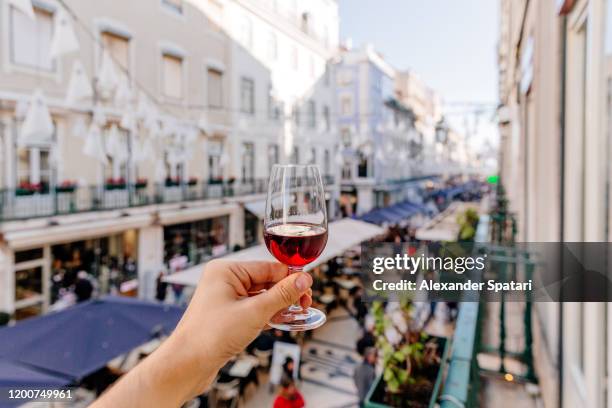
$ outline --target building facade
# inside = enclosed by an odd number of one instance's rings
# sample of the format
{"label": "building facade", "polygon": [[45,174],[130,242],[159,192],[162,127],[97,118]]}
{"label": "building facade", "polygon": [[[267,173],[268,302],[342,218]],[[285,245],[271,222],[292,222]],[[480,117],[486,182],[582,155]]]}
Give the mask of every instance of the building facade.
{"label": "building facade", "polygon": [[[67,11],[56,0],[34,0],[33,16],[7,0],[0,1],[0,247],[0,308],[19,319],[51,310],[81,269],[96,277],[99,293],[135,293],[148,298],[154,293],[155,278],[162,270],[183,268],[259,240],[259,216],[245,207],[265,199],[268,172],[273,163],[290,161],[294,146],[286,147],[294,134],[300,160],[320,163],[329,185],[329,202],[333,205],[333,158],[335,144],[330,124],[332,93],[324,83],[327,52],[331,53],[338,30],[336,2],[325,2],[336,16],[314,33],[300,18],[292,25],[279,20],[286,37],[278,38],[278,59],[282,55],[290,68],[293,45],[283,42],[299,33],[312,48],[299,49],[298,57],[313,62],[312,69],[299,67],[312,82],[294,81],[305,88],[287,90],[284,83],[276,84],[273,79],[285,77],[271,60],[263,64],[257,51],[244,46],[249,25],[239,34],[223,24],[240,2],[214,3],[217,8],[211,10],[208,4],[175,0],[141,0],[119,5],[113,2],[67,1]],[[66,41],[53,44],[67,16],[79,49],[51,57]],[[31,117],[44,118],[48,107],[52,133],[30,128]],[[305,123],[286,114],[306,105]]]}
{"label": "building facade", "polygon": [[[610,240],[610,199],[608,195],[610,150],[610,74],[609,67],[612,25],[609,1],[601,0],[519,2],[502,0],[501,7],[499,50],[500,92],[499,126],[501,138],[500,179],[510,199],[509,203],[518,220],[518,238],[525,242],[604,242]],[[608,357],[612,348],[610,306],[605,303],[539,303],[536,308],[534,319],[536,364],[545,406],[573,407],[578,406],[601,407],[612,406],[611,380],[612,364]]]}
{"label": "building facade", "polygon": [[377,206],[386,206],[406,198],[401,184],[391,183],[397,180],[407,179],[414,175],[418,156],[422,145],[422,136],[416,129],[414,112],[397,99],[395,89],[396,72],[371,45],[366,45],[361,49],[342,49],[335,64],[336,78],[337,125],[342,148],[339,162],[342,166],[341,176],[342,190],[342,210],[345,215],[361,214]]}

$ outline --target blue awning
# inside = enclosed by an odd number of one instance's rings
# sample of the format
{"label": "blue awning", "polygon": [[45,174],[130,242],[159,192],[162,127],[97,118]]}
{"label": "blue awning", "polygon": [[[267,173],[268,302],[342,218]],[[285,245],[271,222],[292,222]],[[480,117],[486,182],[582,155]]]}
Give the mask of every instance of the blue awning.
{"label": "blue awning", "polygon": [[[69,378],[57,374],[45,372],[19,363],[3,359],[0,359],[0,389],[54,389],[64,387],[68,385],[72,382]],[[22,405],[25,401],[12,400],[8,400],[8,396],[5,392],[0,397],[0,408],[11,407]]]}
{"label": "blue awning", "polygon": [[415,204],[409,201],[405,201],[388,207],[382,208],[374,209],[358,218],[369,223],[381,224],[385,223],[392,224],[397,224],[410,218],[415,215],[420,214],[418,213],[428,214],[427,208],[419,204]]}
{"label": "blue awning", "polygon": [[[0,354],[1,358],[77,380],[103,367],[112,359],[126,353],[150,340],[161,333],[168,333],[172,331],[184,312],[183,308],[122,297],[105,297],[105,298],[88,301],[62,311],[28,319],[13,326],[0,329]],[[0,375],[0,384],[4,381]]]}

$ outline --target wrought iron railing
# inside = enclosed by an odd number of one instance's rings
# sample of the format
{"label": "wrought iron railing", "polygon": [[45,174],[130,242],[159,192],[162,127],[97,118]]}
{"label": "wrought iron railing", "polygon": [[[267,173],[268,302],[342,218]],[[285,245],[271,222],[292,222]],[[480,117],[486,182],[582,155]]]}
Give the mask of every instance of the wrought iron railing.
{"label": "wrought iron railing", "polygon": [[[113,210],[150,205],[212,199],[219,199],[265,193],[267,189],[268,179],[251,179],[249,180],[195,182],[173,183],[138,183],[110,184],[90,186],[59,186],[55,188],[38,189],[30,188],[4,189],[0,190],[0,222],[14,220],[61,215],[92,211]],[[330,176],[324,176],[326,185],[334,184],[334,178]]]}

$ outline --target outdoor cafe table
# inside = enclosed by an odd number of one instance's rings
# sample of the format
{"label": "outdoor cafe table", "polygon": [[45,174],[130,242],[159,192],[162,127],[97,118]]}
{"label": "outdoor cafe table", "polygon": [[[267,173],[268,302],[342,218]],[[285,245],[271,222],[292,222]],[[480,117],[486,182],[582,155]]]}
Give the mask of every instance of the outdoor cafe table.
{"label": "outdoor cafe table", "polygon": [[243,356],[238,358],[228,370],[228,375],[239,378],[246,378],[250,374],[253,369],[258,366],[259,362],[257,358],[253,356]]}
{"label": "outdoor cafe table", "polygon": [[254,382],[257,386],[258,382],[257,375],[255,371],[259,363],[256,357],[248,355],[238,356],[237,359],[228,363],[221,369],[220,376],[220,382],[228,382],[235,378],[239,379],[240,384],[239,386],[240,394],[243,394],[246,387],[250,382]]}

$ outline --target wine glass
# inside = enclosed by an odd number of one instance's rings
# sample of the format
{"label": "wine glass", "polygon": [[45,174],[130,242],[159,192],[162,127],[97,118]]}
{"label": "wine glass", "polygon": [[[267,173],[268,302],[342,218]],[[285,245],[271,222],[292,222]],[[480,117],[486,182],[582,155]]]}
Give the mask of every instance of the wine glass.
{"label": "wine glass", "polygon": [[[327,242],[327,215],[322,178],[317,165],[274,165],[270,176],[264,222],[264,240],[269,251],[280,262],[288,266],[289,273],[299,272],[321,254]],[[303,309],[298,302],[275,315],[269,324],[273,328],[288,331],[301,331],[314,329],[325,323],[326,317],[324,313],[314,308]]]}

